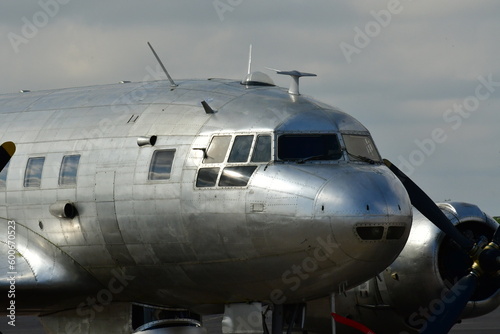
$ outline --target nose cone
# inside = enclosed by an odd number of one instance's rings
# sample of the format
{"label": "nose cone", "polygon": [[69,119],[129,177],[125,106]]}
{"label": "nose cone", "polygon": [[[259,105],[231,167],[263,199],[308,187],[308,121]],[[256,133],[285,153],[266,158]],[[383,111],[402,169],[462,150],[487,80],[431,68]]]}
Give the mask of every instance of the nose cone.
{"label": "nose cone", "polygon": [[400,182],[385,166],[363,165],[347,165],[336,175],[330,178],[317,197],[315,211],[318,219],[322,217],[331,220],[333,232],[342,250],[352,258],[363,261],[391,263],[403,248],[410,232],[412,217],[412,207],[406,191]]}

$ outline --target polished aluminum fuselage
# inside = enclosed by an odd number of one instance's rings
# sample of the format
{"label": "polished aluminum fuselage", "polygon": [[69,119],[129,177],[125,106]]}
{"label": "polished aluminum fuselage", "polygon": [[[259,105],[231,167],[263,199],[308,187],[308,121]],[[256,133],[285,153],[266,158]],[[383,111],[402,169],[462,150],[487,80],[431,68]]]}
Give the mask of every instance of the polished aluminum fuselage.
{"label": "polished aluminum fuselage", "polygon": [[[280,161],[275,156],[277,138],[283,134],[336,133],[370,135],[365,127],[349,115],[306,97],[291,95],[279,87],[244,86],[234,80],[183,80],[174,89],[165,81],[123,84],[0,95],[1,141],[10,140],[16,143],[17,151],[8,168],[6,187],[0,194],[0,228],[6,231],[8,221],[16,221],[16,287],[19,294],[19,310],[39,312],[77,306],[89,295],[94,295],[103,289],[111,290],[113,301],[123,300],[158,305],[192,307],[197,305],[252,301],[282,303],[314,299],[359,284],[386,268],[402,250],[410,230],[411,208],[406,191],[390,171],[383,164],[351,161],[346,153],[337,161],[307,161],[303,163]],[[212,136],[225,134],[272,135],[273,153],[272,162],[259,164],[245,187],[199,188],[195,186],[196,176]],[[176,150],[169,180],[148,180],[152,154],[159,149]],[[405,234],[396,240],[362,240],[355,232],[355,226],[406,226]],[[61,186],[58,182],[61,160],[67,154],[81,154],[76,186]],[[39,188],[26,188],[23,184],[28,158],[46,157]],[[74,204],[78,214],[73,219],[57,217],[48,209],[60,201]],[[156,136],[156,145],[137,146],[137,138]],[[0,279],[2,291],[8,290],[8,280],[4,274]],[[206,100],[215,113],[206,113],[200,103]],[[7,240],[2,231],[1,248],[6,254]],[[9,271],[2,258],[0,270]]]}

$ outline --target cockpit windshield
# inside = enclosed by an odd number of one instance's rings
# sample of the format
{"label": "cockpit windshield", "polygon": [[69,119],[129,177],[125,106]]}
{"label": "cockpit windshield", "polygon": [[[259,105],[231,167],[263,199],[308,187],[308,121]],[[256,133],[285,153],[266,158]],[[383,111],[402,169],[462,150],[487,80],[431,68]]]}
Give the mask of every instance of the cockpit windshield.
{"label": "cockpit windshield", "polygon": [[348,154],[350,159],[373,163],[374,162],[381,162],[381,158],[373,142],[371,137],[366,135],[359,135],[343,134],[343,138],[346,148]]}
{"label": "cockpit windshield", "polygon": [[308,160],[339,160],[342,156],[342,152],[337,135],[333,134],[289,134],[285,135],[281,135],[278,139],[278,156],[279,160],[304,162]]}

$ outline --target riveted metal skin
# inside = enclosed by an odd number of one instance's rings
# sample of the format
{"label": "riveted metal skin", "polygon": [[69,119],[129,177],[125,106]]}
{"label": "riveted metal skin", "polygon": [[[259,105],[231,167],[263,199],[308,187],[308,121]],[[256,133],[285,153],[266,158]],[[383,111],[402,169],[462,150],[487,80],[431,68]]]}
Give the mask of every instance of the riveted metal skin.
{"label": "riveted metal skin", "polygon": [[[8,168],[6,185],[0,194],[0,229],[7,230],[7,221],[14,220],[19,228],[17,254],[20,291],[29,291],[29,295],[19,294],[19,302],[28,312],[50,312],[80,305],[58,296],[49,299],[38,287],[53,291],[65,286],[75,297],[88,292],[90,286],[108,287],[120,274],[127,287],[112,295],[114,301],[131,301],[149,304],[191,308],[200,305],[245,302],[296,302],[321,297],[360,283],[386,268],[402,250],[410,232],[412,212],[408,197],[399,181],[383,164],[351,160],[344,148],[342,134],[370,135],[367,129],[351,116],[307,97],[288,94],[284,88],[241,85],[238,81],[213,79],[177,81],[176,88],[164,81],[96,86],[4,95],[0,95],[0,139],[14,141],[18,149]],[[263,135],[272,136],[272,158],[269,162],[240,163],[257,167],[243,187],[196,187],[196,178],[212,138],[219,135]],[[282,161],[277,158],[277,141],[282,134],[336,134],[344,151],[338,160]],[[150,177],[151,160],[156,150],[175,150],[168,179],[156,180]],[[58,181],[62,156],[80,154],[76,185],[61,185]],[[25,187],[23,183],[28,158],[46,157],[39,187]],[[61,218],[50,213],[49,206],[62,200],[73,203],[79,214],[72,218]],[[377,240],[364,240],[357,232],[356,227],[383,227],[383,236]],[[393,241],[386,237],[390,226],[404,227],[404,233]],[[154,145],[142,145],[138,138],[156,138]],[[206,114],[200,101],[206,101],[216,113]],[[3,276],[0,280],[1,294],[9,288]],[[6,235],[0,233],[1,246],[7,245]],[[5,272],[8,265],[2,261],[0,271]]]}

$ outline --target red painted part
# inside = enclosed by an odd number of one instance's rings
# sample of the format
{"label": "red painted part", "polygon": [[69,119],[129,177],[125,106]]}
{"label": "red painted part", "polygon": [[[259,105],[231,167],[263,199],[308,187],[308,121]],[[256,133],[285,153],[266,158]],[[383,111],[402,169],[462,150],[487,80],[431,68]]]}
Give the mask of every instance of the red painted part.
{"label": "red painted part", "polygon": [[369,334],[375,334],[375,332],[374,332],[365,326],[357,322],[339,315],[335,313],[331,313],[332,316],[336,322],[349,326],[362,332],[362,333]]}

